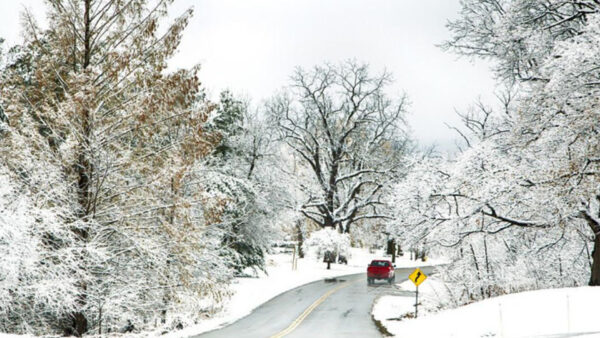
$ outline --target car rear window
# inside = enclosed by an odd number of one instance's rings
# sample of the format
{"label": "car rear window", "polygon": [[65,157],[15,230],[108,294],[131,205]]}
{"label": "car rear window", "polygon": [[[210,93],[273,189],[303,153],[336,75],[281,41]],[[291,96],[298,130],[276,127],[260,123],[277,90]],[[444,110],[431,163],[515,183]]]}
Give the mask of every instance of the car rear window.
{"label": "car rear window", "polygon": [[371,264],[371,266],[382,267],[388,267],[389,265],[389,263],[384,261],[372,261]]}

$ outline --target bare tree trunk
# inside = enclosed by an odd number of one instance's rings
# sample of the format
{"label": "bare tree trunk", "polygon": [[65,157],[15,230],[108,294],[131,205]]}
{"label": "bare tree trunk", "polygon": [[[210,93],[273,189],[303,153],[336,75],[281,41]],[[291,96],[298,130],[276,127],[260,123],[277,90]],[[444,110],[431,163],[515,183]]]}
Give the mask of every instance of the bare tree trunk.
{"label": "bare tree trunk", "polygon": [[387,240],[386,253],[387,255],[391,255],[393,250],[392,246],[394,245],[394,241],[393,239],[389,239]]}
{"label": "bare tree trunk", "polygon": [[[481,282],[482,278],[481,279],[481,274],[479,266],[475,253],[473,246],[470,243],[470,248],[472,255],[474,263],[477,273],[477,277],[480,282]],[[480,290],[482,298],[485,299],[485,293],[482,285],[480,289]]]}
{"label": "bare tree trunk", "polygon": [[[589,284],[591,286],[600,286],[600,225],[597,218],[593,216],[586,211],[582,211],[580,215],[585,219],[594,234],[594,248],[592,254],[592,259],[591,274]],[[596,197],[600,200],[600,196]]]}
{"label": "bare tree trunk", "polygon": [[251,179],[253,172],[255,168],[256,162],[259,155],[256,147],[256,138],[254,138],[254,145],[251,156],[251,160],[247,175],[247,179]]}
{"label": "bare tree trunk", "polygon": [[[92,166],[89,155],[91,130],[90,115],[89,107],[84,107],[82,114],[82,132],[83,132],[77,168],[78,178],[78,195],[80,211],[79,216],[85,223],[90,222],[89,218],[91,207],[91,193],[90,188],[92,172]],[[81,336],[88,331],[88,321],[82,309],[87,305],[87,286],[85,281],[79,281],[78,286],[80,287],[78,301],[79,309],[72,313],[72,330],[76,336]],[[85,32],[84,37],[84,58],[82,64],[83,71],[89,66],[90,60],[90,18],[91,0],[85,0],[84,3],[85,8],[84,17]],[[82,242],[87,242],[89,239],[89,231],[86,225],[84,228],[77,229],[76,233]],[[85,264],[83,256],[81,269],[86,270]]]}
{"label": "bare tree trunk", "polygon": [[303,247],[304,237],[302,232],[302,228],[301,226],[302,222],[299,220],[297,220],[296,223],[297,240],[298,244],[298,257],[300,258],[304,258],[304,254]]}
{"label": "bare tree trunk", "polygon": [[[488,280],[488,282],[491,278],[490,271],[490,267],[488,251],[486,237],[484,236],[483,240],[485,256],[486,271],[487,275],[486,277]],[[487,292],[488,298],[493,296],[492,295],[491,284],[488,283]]]}
{"label": "bare tree trunk", "polygon": [[392,255],[392,263],[395,263],[396,255],[396,246],[395,239],[390,239],[392,240],[388,240],[387,245],[387,253]]}
{"label": "bare tree trunk", "polygon": [[98,333],[101,337],[102,335],[102,319],[103,321],[102,314],[103,316],[102,309],[103,305],[101,305],[99,306],[98,323]]}
{"label": "bare tree trunk", "polygon": [[253,155],[248,172],[247,177],[247,179],[251,179],[253,171],[255,167],[256,158],[253,153]]}
{"label": "bare tree trunk", "polygon": [[594,242],[594,248],[592,254],[592,259],[593,259],[591,271],[591,275],[589,283],[590,286],[600,286],[600,235],[596,235]]}

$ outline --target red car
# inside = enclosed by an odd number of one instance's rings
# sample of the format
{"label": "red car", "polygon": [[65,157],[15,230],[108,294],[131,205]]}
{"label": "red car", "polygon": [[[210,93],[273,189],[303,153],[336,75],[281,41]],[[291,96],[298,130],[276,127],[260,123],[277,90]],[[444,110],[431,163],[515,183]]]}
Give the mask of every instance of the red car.
{"label": "red car", "polygon": [[374,260],[368,265],[367,272],[367,278],[368,284],[373,284],[375,280],[379,279],[383,279],[387,280],[389,284],[393,283],[395,281],[395,277],[394,266],[391,261],[387,260]]}

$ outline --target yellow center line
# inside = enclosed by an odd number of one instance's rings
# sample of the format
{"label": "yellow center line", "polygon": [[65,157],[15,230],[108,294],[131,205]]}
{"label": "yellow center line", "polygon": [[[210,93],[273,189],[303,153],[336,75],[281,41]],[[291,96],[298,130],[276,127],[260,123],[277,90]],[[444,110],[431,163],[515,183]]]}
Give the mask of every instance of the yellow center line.
{"label": "yellow center line", "polygon": [[344,283],[332,289],[327,292],[313,303],[298,317],[285,329],[269,338],[279,338],[283,337],[287,335],[297,328],[305,319],[308,315],[322,303],[330,296],[334,293],[341,289],[346,287],[353,283],[360,281],[359,280],[352,282],[348,283]]}

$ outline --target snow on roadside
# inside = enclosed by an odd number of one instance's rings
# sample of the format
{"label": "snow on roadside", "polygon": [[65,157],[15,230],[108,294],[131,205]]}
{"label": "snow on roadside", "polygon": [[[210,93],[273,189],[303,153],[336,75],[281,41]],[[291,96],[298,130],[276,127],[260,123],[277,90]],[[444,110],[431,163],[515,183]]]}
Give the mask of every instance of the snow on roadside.
{"label": "snow on roadside", "polygon": [[351,257],[348,261],[348,265],[332,264],[330,270],[326,270],[326,264],[311,257],[298,260],[297,270],[292,271],[292,254],[275,254],[266,256],[268,275],[261,273],[258,278],[236,278],[230,287],[234,293],[226,302],[224,310],[213,317],[205,320],[198,324],[161,336],[170,338],[179,337],[187,337],[223,327],[251,313],[252,310],[278,295],[301,285],[326,278],[365,272],[367,264],[373,259],[380,257],[376,254],[369,254],[367,250],[351,248]]}
{"label": "snow on roadside", "polygon": [[[371,254],[365,249],[351,248],[351,256],[348,260],[348,265],[332,264],[330,270],[326,270],[326,264],[311,257],[298,260],[298,267],[296,271],[291,271],[292,259],[291,254],[281,254],[267,255],[267,275],[262,274],[259,278],[238,278],[232,283],[233,296],[226,301],[225,310],[215,316],[200,323],[162,336],[170,338],[177,337],[187,337],[223,327],[251,313],[252,310],[278,295],[296,287],[315,281],[327,278],[357,273],[364,273],[368,264],[374,259],[390,258],[381,256],[381,251]],[[406,256],[397,258],[396,263],[397,268],[425,265],[420,261],[411,261]],[[438,264],[442,261],[429,260],[426,265]]]}
{"label": "snow on roadside", "polygon": [[[374,319],[379,320],[385,326],[391,325],[398,323],[398,319],[407,319],[414,318],[414,313],[415,295],[407,296],[386,295],[377,299],[372,312]],[[436,312],[439,307],[447,304],[449,297],[444,284],[430,277],[419,286],[419,314],[422,316],[431,312]],[[407,280],[396,285],[399,291],[410,292],[415,292],[416,288],[412,281]]]}
{"label": "snow on roadside", "polygon": [[[429,258],[424,262],[420,260],[412,260],[406,256],[396,257],[395,266],[396,264],[396,269],[405,268],[434,266],[439,265],[446,264],[449,262],[444,259],[433,259]],[[391,260],[390,256],[383,258]]]}
{"label": "snow on roadside", "polygon": [[[594,309],[600,301],[600,287],[581,287],[577,288],[551,289],[525,292],[497,297],[454,309],[426,315],[417,319],[396,320],[400,315],[414,311],[414,297],[385,296],[379,299],[373,309],[373,315],[391,333],[397,336],[418,337],[524,337],[548,336],[557,337],[569,333],[580,337],[600,337],[600,322]],[[426,286],[429,281],[425,281],[419,288],[420,298],[423,294],[425,304],[428,297],[433,300],[436,296],[435,292],[443,291],[443,285],[434,281],[430,286]],[[415,287],[403,282],[401,287],[406,290]]]}

